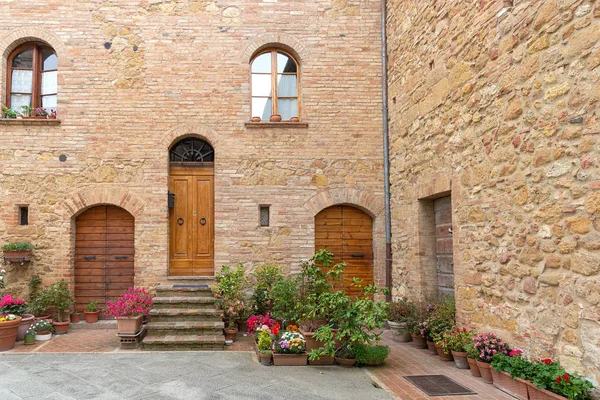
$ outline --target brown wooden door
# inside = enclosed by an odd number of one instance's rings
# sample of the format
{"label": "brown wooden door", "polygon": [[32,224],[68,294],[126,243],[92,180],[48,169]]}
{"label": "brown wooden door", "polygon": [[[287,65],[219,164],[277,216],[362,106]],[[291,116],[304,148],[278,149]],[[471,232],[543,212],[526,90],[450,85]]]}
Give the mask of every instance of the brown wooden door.
{"label": "brown wooden door", "polygon": [[88,210],[76,218],[75,275],[75,310],[84,311],[89,302],[98,302],[99,308],[104,308],[106,301],[114,301],[129,287],[134,287],[134,217],[125,210],[115,206],[97,206]]}
{"label": "brown wooden door", "polygon": [[364,212],[351,206],[342,205],[330,207],[320,212],[315,218],[315,250],[326,249],[334,253],[334,263],[345,262],[346,266],[344,274],[344,290],[351,295],[360,294],[360,289],[352,286],[352,279],[356,277],[362,279],[362,287],[373,284],[373,251],[372,218]]}
{"label": "brown wooden door", "polygon": [[170,190],[175,196],[174,208],[170,210],[170,276],[214,276],[214,174],[212,168],[199,168],[171,167]]}

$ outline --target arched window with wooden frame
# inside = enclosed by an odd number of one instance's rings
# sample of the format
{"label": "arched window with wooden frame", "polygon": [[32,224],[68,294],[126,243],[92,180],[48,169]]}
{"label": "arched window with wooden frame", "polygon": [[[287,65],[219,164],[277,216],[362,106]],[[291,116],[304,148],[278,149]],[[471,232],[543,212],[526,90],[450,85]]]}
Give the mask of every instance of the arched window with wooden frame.
{"label": "arched window with wooden frame", "polygon": [[57,84],[58,60],[55,50],[46,44],[37,42],[29,42],[18,47],[8,56],[7,87],[7,106],[16,111],[21,112],[24,106],[35,108],[44,107],[48,113],[57,109]]}
{"label": "arched window with wooden frame", "polygon": [[299,99],[300,92],[299,77],[299,64],[293,56],[280,49],[268,49],[257,54],[251,61],[251,90],[252,98],[251,117],[259,117],[263,120],[269,120],[272,115],[280,115],[283,121],[298,120],[300,116]]}

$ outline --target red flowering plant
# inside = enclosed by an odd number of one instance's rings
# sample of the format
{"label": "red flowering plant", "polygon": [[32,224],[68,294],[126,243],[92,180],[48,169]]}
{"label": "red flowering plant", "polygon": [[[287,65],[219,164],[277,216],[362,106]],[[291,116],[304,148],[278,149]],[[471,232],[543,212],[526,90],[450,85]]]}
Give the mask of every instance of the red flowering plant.
{"label": "red flowering plant", "polygon": [[26,303],[23,300],[16,298],[9,294],[5,294],[0,300],[0,314],[13,314],[19,316],[25,313],[28,307]]}
{"label": "red flowering plant", "polygon": [[480,334],[476,336],[474,340],[474,344],[475,348],[479,351],[479,361],[486,363],[491,363],[493,355],[500,354],[508,355],[510,350],[507,344],[503,341],[493,332],[488,333]]}
{"label": "red flowering plant", "polygon": [[540,388],[545,389],[565,397],[571,400],[586,400],[592,398],[589,392],[593,387],[592,383],[576,375],[567,373],[560,365],[559,363],[547,358],[533,362],[533,374],[532,380],[534,385]]}
{"label": "red flowering plant", "polygon": [[115,302],[107,302],[106,307],[105,314],[113,316],[117,318],[128,317],[147,316],[152,309],[152,298],[146,288],[135,288],[131,287]]}
{"label": "red flowering plant", "polygon": [[271,330],[275,326],[276,322],[275,320],[271,318],[270,314],[265,315],[251,315],[247,320],[248,329],[248,333],[255,334],[263,330]]}
{"label": "red flowering plant", "polygon": [[443,336],[441,342],[437,342],[442,348],[445,353],[452,351],[459,352],[467,352],[467,348],[469,344],[473,343],[473,339],[474,333],[470,331],[465,327],[461,328],[457,328],[452,332],[446,332]]}

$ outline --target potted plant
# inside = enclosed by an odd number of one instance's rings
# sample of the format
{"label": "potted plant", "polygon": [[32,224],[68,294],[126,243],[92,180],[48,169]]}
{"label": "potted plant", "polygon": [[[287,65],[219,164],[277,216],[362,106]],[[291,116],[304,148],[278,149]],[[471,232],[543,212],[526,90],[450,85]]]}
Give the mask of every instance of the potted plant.
{"label": "potted plant", "polygon": [[54,331],[54,327],[52,321],[44,319],[44,320],[35,321],[30,328],[36,332],[35,339],[37,341],[46,341],[52,339],[52,332]]}
{"label": "potted plant", "polygon": [[21,317],[13,314],[2,314],[0,317],[0,351],[5,351],[9,350],[13,348],[15,344],[19,326],[21,321]]}
{"label": "potted plant", "polygon": [[469,363],[467,360],[467,349],[469,344],[473,343],[473,338],[474,334],[465,327],[461,329],[457,328],[454,332],[445,335],[444,339],[448,344],[457,369],[470,369]]}
{"label": "potted plant", "polygon": [[11,109],[3,105],[2,108],[3,117],[11,119],[14,119],[21,115],[18,111]]}
{"label": "potted plant", "polygon": [[356,362],[356,354],[352,347],[345,345],[338,348],[335,353],[335,362],[341,366],[347,368],[353,367]]}
{"label": "potted plant", "polygon": [[79,323],[81,320],[81,313],[75,311],[70,314],[70,319],[71,323]]}
{"label": "potted plant", "polygon": [[413,345],[418,349],[428,349],[427,343],[424,334],[426,334],[426,322],[420,322],[414,324],[412,328],[411,335],[413,341]]}
{"label": "potted plant", "polygon": [[429,334],[433,340],[436,352],[443,361],[452,361],[452,356],[448,347],[443,340],[443,335],[447,332],[454,330],[455,322],[455,301],[453,296],[445,296],[439,303],[435,305],[434,309],[428,319],[427,327]]}
{"label": "potted plant", "polygon": [[28,307],[24,300],[16,298],[9,294],[5,294],[0,300],[0,315],[9,314],[13,314],[21,317],[21,321],[18,328],[17,341],[23,340],[26,332],[29,327],[33,321],[34,317],[32,314],[26,314]]}
{"label": "potted plant", "polygon": [[55,110],[50,110],[52,111],[48,114],[48,118],[51,119],[57,119],[57,111]]}
{"label": "potted plant", "polygon": [[504,354],[497,354],[492,356],[491,368],[494,386],[516,398],[528,400],[527,382],[521,378],[530,377],[533,370],[533,364],[522,357],[522,350],[511,350],[508,355]]}
{"label": "potted plant", "polygon": [[491,366],[492,356],[496,354],[508,354],[509,350],[508,345],[504,342],[493,332],[486,333],[477,335],[474,340],[474,346],[479,352],[479,357],[477,361],[477,364],[484,382],[491,384],[493,383],[493,379],[491,371]]}
{"label": "potted plant", "polygon": [[91,302],[87,304],[87,311],[84,311],[86,323],[93,323],[98,322],[99,316],[99,311],[97,306],[97,302]]}
{"label": "potted plant", "polygon": [[481,375],[477,362],[480,353],[478,349],[474,347],[474,343],[472,342],[466,346],[467,357],[467,361],[470,367],[471,375],[475,377],[481,377]]}
{"label": "potted plant", "polygon": [[369,366],[378,366],[383,364],[389,355],[390,351],[389,347],[384,345],[379,345],[369,346],[364,344],[360,344],[355,346],[355,354],[356,364],[360,366],[364,365]]}
{"label": "potted plant", "polygon": [[223,311],[223,318],[225,325],[224,331],[226,344],[230,344],[234,342],[238,331],[237,324],[245,310],[245,303],[242,297],[243,291],[247,284],[247,279],[244,275],[243,265],[239,264],[235,270],[227,266],[223,266],[221,272],[216,276],[216,280],[212,287],[213,292],[217,298],[217,303]]}
{"label": "potted plant", "polygon": [[[271,328],[277,324],[276,320],[272,319],[270,315],[251,315],[247,320],[247,333],[255,335],[260,334],[261,331],[266,330],[271,330]],[[256,337],[256,342],[258,342],[258,337]]]}
{"label": "potted plant", "polygon": [[40,297],[44,299],[49,306],[54,308],[57,312],[57,317],[54,321],[55,333],[58,335],[68,333],[70,323],[69,319],[64,317],[64,313],[74,303],[74,298],[72,293],[68,287],[68,283],[64,280],[60,280],[45,288],[40,292]]}
{"label": "potted plant", "polygon": [[135,288],[129,287],[125,293],[120,296],[116,302],[107,302],[106,307],[105,314],[113,316],[117,319],[118,329],[118,334],[134,335],[138,333],[142,324],[142,318],[150,313],[152,309],[152,298],[149,293],[145,288]]}
{"label": "potted plant", "polygon": [[401,299],[399,300],[390,302],[388,310],[388,324],[393,335],[393,340],[397,342],[407,342],[411,341],[411,328],[410,324],[414,319],[417,312],[415,305],[406,299]]}
{"label": "potted plant", "polygon": [[261,365],[269,366],[272,365],[272,357],[273,353],[272,351],[273,341],[271,335],[271,331],[265,330],[260,332],[258,340],[257,351],[258,355]]}
{"label": "potted plant", "polygon": [[24,344],[26,345],[30,345],[35,344],[36,341],[35,336],[36,338],[36,333],[34,329],[30,327],[29,327],[26,332],[24,336]]}
{"label": "potted plant", "polygon": [[48,113],[46,109],[42,107],[40,107],[33,110],[32,117],[38,119],[47,119],[48,117]]}
{"label": "potted plant", "polygon": [[549,359],[542,359],[533,362],[525,375],[521,372],[513,372],[511,375],[515,374],[525,376],[527,380],[526,382],[529,399],[534,400],[555,400],[559,399],[564,400],[568,398],[570,400],[586,400],[594,398],[589,392],[593,387],[592,383],[574,374],[569,374],[561,367],[559,363]]}
{"label": "potted plant", "polygon": [[261,117],[255,116],[251,118],[251,122],[261,122]]}
{"label": "potted plant", "polygon": [[47,292],[44,292],[44,296],[42,296],[40,291],[40,287],[42,280],[38,275],[34,275],[30,280],[28,284],[29,288],[29,312],[35,316],[34,320],[49,319],[50,317],[48,310],[49,306]]}
{"label": "potted plant", "polygon": [[277,114],[274,114],[270,116],[270,122],[281,122],[282,118],[281,115]]}
{"label": "potted plant", "polygon": [[301,333],[292,331],[285,331],[274,343],[273,347],[274,351],[273,356],[273,362],[275,366],[303,366],[307,364],[308,356],[306,352],[306,342],[303,335]]}
{"label": "potted plant", "polygon": [[451,333],[447,332],[444,332],[440,334],[436,334],[434,340],[436,351],[438,355],[442,361],[453,361],[453,356],[451,352],[450,343],[445,338]]}
{"label": "potted plant", "polygon": [[24,119],[25,118],[30,118],[32,115],[34,111],[33,107],[25,105],[24,105],[22,106],[21,107],[22,111],[21,113]]}
{"label": "potted plant", "polygon": [[20,263],[29,262],[31,258],[33,247],[32,243],[22,242],[18,242],[14,243],[9,243],[2,246],[3,253],[5,260],[9,263]]}

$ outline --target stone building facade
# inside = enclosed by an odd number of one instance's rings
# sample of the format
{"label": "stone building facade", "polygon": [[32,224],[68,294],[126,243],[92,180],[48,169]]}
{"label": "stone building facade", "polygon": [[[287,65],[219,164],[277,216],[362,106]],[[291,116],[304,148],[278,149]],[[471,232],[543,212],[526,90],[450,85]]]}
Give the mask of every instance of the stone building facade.
{"label": "stone building facade", "polygon": [[598,384],[600,380],[600,131],[599,117],[600,85],[600,2],[575,0],[525,1],[415,1],[389,0],[388,5],[388,34],[394,295],[424,300],[437,292],[434,199],[450,196],[452,207],[453,268],[458,320],[479,330],[494,330],[514,346],[522,346],[528,355],[555,358],[571,371],[579,371]]}
{"label": "stone building facade", "polygon": [[[58,120],[0,120],[0,242],[30,241],[36,246],[30,265],[9,265],[7,279],[17,293],[25,294],[28,279],[36,272],[48,283],[58,279],[73,279],[75,261],[76,217],[97,205],[114,205],[125,210],[135,218],[135,285],[151,287],[165,280],[169,273],[169,149],[182,138],[196,137],[214,147],[214,267],[242,262],[249,271],[257,265],[272,261],[291,271],[314,253],[315,216],[326,207],[343,204],[362,210],[373,219],[374,276],[383,284],[385,255],[381,117],[381,1],[373,1],[193,1],[59,1],[36,2],[11,0],[0,3],[1,90],[3,103],[7,101],[7,61],[13,50],[23,43],[36,42],[51,46],[58,56]],[[299,122],[250,124],[250,61],[267,47],[284,51],[298,61],[301,115]],[[270,205],[270,224],[266,228],[259,225],[259,205]],[[25,227],[19,224],[19,206],[28,206],[29,222]]]}

